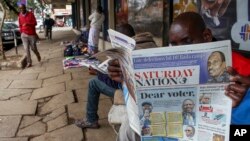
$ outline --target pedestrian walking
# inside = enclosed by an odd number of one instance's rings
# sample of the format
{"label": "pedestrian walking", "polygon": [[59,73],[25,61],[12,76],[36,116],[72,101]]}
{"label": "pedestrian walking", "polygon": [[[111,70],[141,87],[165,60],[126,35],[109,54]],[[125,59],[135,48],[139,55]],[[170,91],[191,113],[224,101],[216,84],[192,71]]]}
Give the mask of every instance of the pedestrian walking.
{"label": "pedestrian walking", "polygon": [[55,22],[52,18],[51,19],[49,15],[46,15],[46,17],[43,25],[45,30],[45,38],[49,39],[50,41],[52,38],[52,28]]}
{"label": "pedestrian walking", "polygon": [[18,18],[19,22],[19,26],[21,34],[21,37],[23,44],[27,59],[27,63],[26,68],[30,67],[32,66],[32,62],[31,58],[30,49],[34,52],[39,62],[41,61],[40,53],[39,53],[36,45],[37,37],[36,31],[35,29],[36,23],[37,25],[36,19],[33,13],[26,10],[26,6],[24,4],[20,4],[22,5],[19,5],[20,12]]}

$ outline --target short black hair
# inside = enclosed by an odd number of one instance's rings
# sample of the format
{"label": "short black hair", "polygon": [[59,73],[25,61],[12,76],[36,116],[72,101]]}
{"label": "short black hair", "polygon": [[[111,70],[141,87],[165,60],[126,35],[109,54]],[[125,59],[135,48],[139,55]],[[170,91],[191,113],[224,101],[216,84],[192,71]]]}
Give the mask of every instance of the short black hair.
{"label": "short black hair", "polygon": [[135,32],[134,29],[130,24],[126,23],[125,24],[121,24],[117,26],[116,27],[116,31],[117,31],[130,37],[131,37],[135,36]]}
{"label": "short black hair", "polygon": [[97,12],[102,13],[103,13],[103,9],[102,6],[98,5],[97,8]]}
{"label": "short black hair", "polygon": [[172,24],[177,23],[179,23],[185,25],[193,30],[198,31],[202,31],[202,32],[206,29],[206,25],[201,15],[195,12],[184,12],[179,15],[174,19]]}
{"label": "short black hair", "polygon": [[142,106],[148,105],[152,105],[151,106],[153,105],[149,102],[144,102],[143,101]]}

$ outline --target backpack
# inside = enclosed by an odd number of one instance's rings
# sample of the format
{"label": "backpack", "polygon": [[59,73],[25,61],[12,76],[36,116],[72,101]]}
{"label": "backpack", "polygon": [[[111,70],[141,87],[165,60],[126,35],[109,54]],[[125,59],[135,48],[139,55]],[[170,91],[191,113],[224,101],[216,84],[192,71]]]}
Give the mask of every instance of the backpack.
{"label": "backpack", "polygon": [[54,20],[50,18],[49,23],[50,26],[52,27],[55,23],[55,21]]}

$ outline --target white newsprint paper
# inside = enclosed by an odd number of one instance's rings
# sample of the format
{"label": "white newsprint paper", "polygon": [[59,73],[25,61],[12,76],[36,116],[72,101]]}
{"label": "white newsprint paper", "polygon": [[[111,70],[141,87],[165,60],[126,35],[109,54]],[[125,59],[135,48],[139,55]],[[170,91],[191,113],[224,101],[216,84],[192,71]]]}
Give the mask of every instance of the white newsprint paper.
{"label": "white newsprint paper", "polygon": [[[131,128],[140,135],[142,141],[193,141],[210,141],[216,138],[219,138],[225,141],[229,141],[229,133],[231,117],[231,107],[232,103],[231,99],[225,96],[224,86],[229,84],[229,75],[224,71],[226,66],[232,66],[231,53],[231,45],[230,40],[207,43],[181,46],[156,48],[137,50],[132,50],[136,42],[131,38],[122,36],[113,30],[109,30],[111,42],[114,48],[105,51],[100,54],[107,54],[111,57],[119,60],[124,78],[123,90],[129,119]],[[215,78],[212,76],[219,76]]]}

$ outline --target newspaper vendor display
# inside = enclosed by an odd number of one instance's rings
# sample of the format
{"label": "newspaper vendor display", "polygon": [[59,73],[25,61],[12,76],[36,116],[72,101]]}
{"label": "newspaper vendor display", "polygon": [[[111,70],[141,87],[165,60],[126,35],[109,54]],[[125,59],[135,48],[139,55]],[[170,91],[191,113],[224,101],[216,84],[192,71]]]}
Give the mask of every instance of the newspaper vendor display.
{"label": "newspaper vendor display", "polygon": [[[99,54],[108,54],[110,57],[119,59],[124,78],[123,91],[127,108],[128,116],[131,128],[140,135],[143,141],[160,140],[181,140],[185,141],[194,140],[210,141],[219,136],[226,141],[229,140],[229,132],[231,117],[231,99],[225,96],[224,86],[229,83],[229,76],[225,71],[226,66],[232,66],[231,55],[231,48],[230,41],[223,41],[208,43],[174,47],[157,48],[132,51],[129,46],[133,39],[121,37],[119,33],[109,30],[110,37],[112,44],[115,48],[105,51]],[[119,44],[120,41],[124,44]]]}

